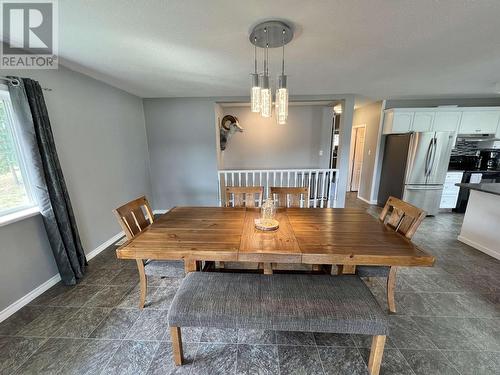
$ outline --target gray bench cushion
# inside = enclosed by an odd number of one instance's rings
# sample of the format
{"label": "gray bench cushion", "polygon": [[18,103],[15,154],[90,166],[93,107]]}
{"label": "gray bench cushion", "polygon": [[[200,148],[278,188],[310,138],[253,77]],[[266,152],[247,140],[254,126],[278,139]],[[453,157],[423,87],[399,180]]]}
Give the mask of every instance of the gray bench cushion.
{"label": "gray bench cushion", "polygon": [[363,277],[389,277],[390,267],[386,266],[356,266],[356,272],[358,276]]}
{"label": "gray bench cushion", "polygon": [[149,276],[169,277],[173,277],[180,278],[185,276],[184,261],[168,261],[148,260],[145,264],[145,274]]}
{"label": "gray bench cushion", "polygon": [[225,328],[264,329],[290,331],[326,332],[383,335],[388,334],[388,324],[386,316],[367,287],[357,276],[300,275],[286,274],[263,275],[259,274],[215,273],[206,273],[194,272],[187,275],[177,292],[171,305],[168,316],[169,325],[181,327],[195,326]]}

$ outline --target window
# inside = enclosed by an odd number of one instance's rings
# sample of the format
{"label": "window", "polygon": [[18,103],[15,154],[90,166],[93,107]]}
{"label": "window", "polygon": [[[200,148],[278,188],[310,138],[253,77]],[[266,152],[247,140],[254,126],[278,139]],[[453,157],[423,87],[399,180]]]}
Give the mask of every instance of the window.
{"label": "window", "polygon": [[5,87],[0,86],[0,217],[35,206],[32,195],[26,166],[21,149],[19,138],[13,125],[12,106],[10,99],[9,93]]}

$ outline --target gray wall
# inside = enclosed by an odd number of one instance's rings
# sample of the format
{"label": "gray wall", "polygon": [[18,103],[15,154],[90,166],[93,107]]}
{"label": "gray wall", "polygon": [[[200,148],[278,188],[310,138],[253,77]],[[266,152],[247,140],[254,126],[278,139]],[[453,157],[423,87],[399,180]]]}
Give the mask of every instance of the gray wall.
{"label": "gray wall", "polygon": [[[221,115],[221,108],[216,106],[216,103],[243,102],[249,98],[158,98],[156,99],[144,99],[144,109],[150,158],[152,187],[154,200],[154,208],[160,210],[179,205],[217,205],[217,173],[218,161],[216,135],[214,119]],[[344,113],[342,117],[340,134],[341,144],[349,145],[352,125],[354,98],[351,94],[346,96],[300,96],[295,98],[296,101],[325,100],[340,101],[344,102]],[[339,153],[339,169],[338,206],[343,207],[345,199],[349,148],[341,145]],[[232,142],[229,147],[235,146]]]}
{"label": "gray wall", "polygon": [[[143,194],[151,195],[148,152],[145,134],[144,115],[141,99],[93,79],[60,66],[59,70],[47,71],[0,71],[1,75],[18,75],[38,80],[42,86],[53,90],[44,92],[59,157],[68,187],[84,248],[88,253],[118,233],[120,229],[111,210],[124,202]],[[0,293],[0,310],[26,294],[57,273],[48,247],[40,216],[11,224],[0,228],[0,285],[9,286],[9,293]],[[13,264],[23,266],[16,269]],[[21,232],[23,241],[18,240]]]}
{"label": "gray wall", "polygon": [[151,167],[151,178],[155,209],[168,209],[174,206],[183,205],[217,205],[217,169],[216,136],[214,124],[214,99],[206,98],[176,98],[174,99],[144,99],[144,108]]}
{"label": "gray wall", "polygon": [[354,111],[353,126],[366,125],[365,141],[363,157],[363,161],[361,177],[358,195],[366,200],[370,201],[374,174],[376,152],[379,141],[379,134],[382,102],[376,102],[359,108]]}
{"label": "gray wall", "polygon": [[[332,108],[325,112],[323,106],[313,105],[306,105],[302,106],[290,106],[288,119],[286,125],[277,125],[275,118],[262,118],[259,113],[252,113],[249,107],[232,107],[224,108],[224,115],[230,114],[238,118],[240,125],[244,128],[244,132],[234,134],[228,144],[226,150],[222,152],[223,164],[224,169],[275,169],[298,168],[317,168],[328,167],[328,158],[330,146],[330,135],[332,123]],[[322,119],[324,115],[328,117],[330,121]],[[319,150],[323,150],[323,156],[319,156]]]}

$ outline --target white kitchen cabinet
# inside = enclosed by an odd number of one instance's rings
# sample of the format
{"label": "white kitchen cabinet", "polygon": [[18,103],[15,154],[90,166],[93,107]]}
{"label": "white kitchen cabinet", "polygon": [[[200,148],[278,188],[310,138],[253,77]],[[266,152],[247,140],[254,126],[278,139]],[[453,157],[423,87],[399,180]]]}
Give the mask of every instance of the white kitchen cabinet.
{"label": "white kitchen cabinet", "polygon": [[462,134],[497,134],[500,138],[500,107],[463,107],[443,108],[438,107],[434,108],[404,108],[388,109],[384,111],[384,117],[383,134],[392,134],[414,132],[437,131],[453,131]]}
{"label": "white kitchen cabinet", "polygon": [[460,188],[454,184],[459,183],[462,181],[463,173],[462,171],[453,171],[447,173],[446,176],[440,203],[440,208],[455,208],[456,206]]}
{"label": "white kitchen cabinet", "polygon": [[500,111],[496,110],[467,110],[462,113],[462,116],[459,128],[459,134],[476,134],[496,133],[498,126],[500,118]]}
{"label": "white kitchen cabinet", "polygon": [[386,134],[401,133],[405,133],[410,132],[413,120],[414,112],[406,111],[391,111],[386,111],[384,118],[384,122],[383,133]]}
{"label": "white kitchen cabinet", "polygon": [[442,112],[438,111],[435,116],[434,120],[434,124],[433,131],[457,131],[461,120],[462,113],[458,111],[444,111]]}
{"label": "white kitchen cabinet", "polygon": [[425,111],[423,112],[415,112],[412,127],[411,125],[411,130],[415,132],[425,132],[432,131],[433,129],[433,125],[435,114],[434,112],[429,111]]}

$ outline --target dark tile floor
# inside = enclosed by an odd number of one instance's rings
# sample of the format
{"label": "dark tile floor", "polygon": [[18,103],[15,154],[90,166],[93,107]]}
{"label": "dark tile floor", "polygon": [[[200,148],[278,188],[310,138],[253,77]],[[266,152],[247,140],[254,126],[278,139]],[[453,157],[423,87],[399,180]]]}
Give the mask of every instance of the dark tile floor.
{"label": "dark tile floor", "polygon": [[[138,299],[138,279],[134,262],[116,260],[113,246],[91,260],[86,278],[76,287],[55,286],[5,321],[0,324],[0,374],[305,374],[366,374],[370,338],[365,336],[237,330],[201,329],[183,329],[187,364],[180,368],[174,368],[166,321],[167,310],[180,280],[151,278],[147,306],[142,312],[136,306]],[[391,332],[383,359],[382,374],[426,374],[500,374],[500,262],[457,241],[456,237],[462,220],[462,215],[444,213],[435,218],[426,218],[414,240],[437,257],[436,267],[402,269],[399,275],[396,299],[399,311],[390,317]],[[368,284],[381,304],[385,309],[385,289],[382,279],[373,279]],[[379,210],[349,196],[346,206],[366,208],[375,215]]]}

